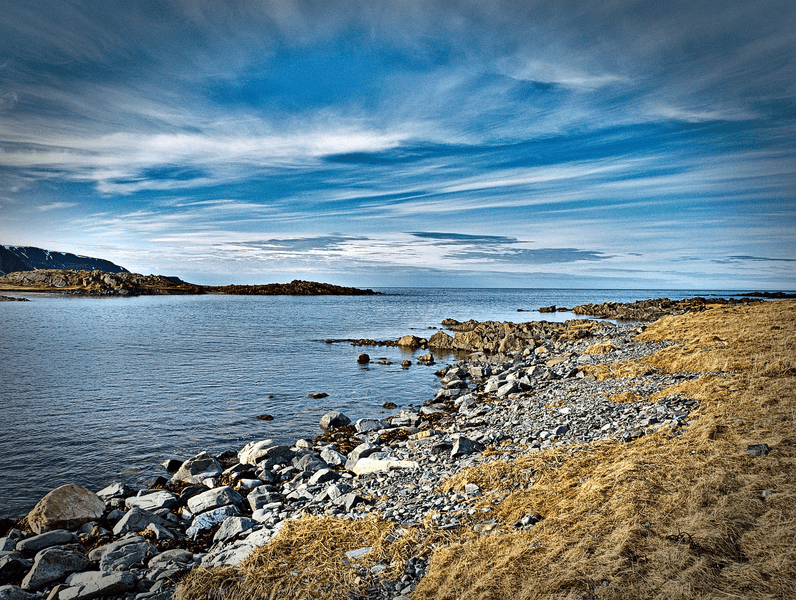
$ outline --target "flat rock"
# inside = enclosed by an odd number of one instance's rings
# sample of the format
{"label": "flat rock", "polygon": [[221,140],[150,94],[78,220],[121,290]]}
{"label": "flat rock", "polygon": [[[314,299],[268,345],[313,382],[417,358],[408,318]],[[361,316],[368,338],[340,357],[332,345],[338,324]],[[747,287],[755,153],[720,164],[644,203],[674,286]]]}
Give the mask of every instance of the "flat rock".
{"label": "flat rock", "polygon": [[133,535],[93,549],[89,552],[88,556],[91,561],[96,562],[100,561],[105,554],[116,550],[126,545],[143,542],[146,540],[142,536],[136,535]]}
{"label": "flat rock", "polygon": [[357,433],[366,433],[372,431],[377,431],[381,429],[387,429],[390,425],[385,420],[370,418],[357,419],[355,426]]}
{"label": "flat rock", "polygon": [[77,536],[73,533],[63,529],[49,531],[20,541],[16,545],[16,550],[20,552],[27,552],[34,553],[49,547],[67,544],[77,541]]}
{"label": "flat rock", "polygon": [[463,436],[456,439],[451,450],[451,457],[453,457],[470,454],[482,451],[485,447],[483,445],[466,437]]}
{"label": "flat rock", "polygon": [[21,587],[25,590],[36,590],[61,580],[69,573],[86,570],[91,564],[89,558],[84,554],[75,550],[57,547],[43,549],[35,557],[33,566],[23,580]]}
{"label": "flat rock", "polygon": [[164,568],[170,564],[180,564],[189,565],[193,563],[193,553],[187,550],[181,549],[174,549],[170,550],[167,550],[151,558],[148,565],[150,569],[157,568]]}
{"label": "flat rock", "polygon": [[107,502],[113,498],[124,498],[132,496],[136,493],[135,489],[125,483],[119,482],[115,482],[97,492],[97,496],[100,497],[103,501]]}
{"label": "flat rock", "polygon": [[178,505],[178,498],[170,492],[165,490],[160,490],[144,494],[139,493],[138,495],[126,498],[125,505],[128,510],[136,507],[150,511],[154,511],[162,508],[171,509]]}
{"label": "flat rock", "polygon": [[379,459],[370,457],[366,457],[358,460],[352,469],[355,474],[360,475],[368,473],[383,472],[395,469],[419,469],[419,464],[415,461],[409,460],[387,459]]}
{"label": "flat rock", "polygon": [[102,516],[105,509],[105,503],[93,492],[78,484],[66,484],[51,491],[41,499],[27,516],[27,522],[33,532],[38,534],[57,529],[73,530],[88,522],[97,520]]}
{"label": "flat rock", "polygon": [[320,456],[323,461],[330,467],[338,467],[343,465],[347,460],[345,456],[338,452],[330,448],[324,448],[321,452]]}

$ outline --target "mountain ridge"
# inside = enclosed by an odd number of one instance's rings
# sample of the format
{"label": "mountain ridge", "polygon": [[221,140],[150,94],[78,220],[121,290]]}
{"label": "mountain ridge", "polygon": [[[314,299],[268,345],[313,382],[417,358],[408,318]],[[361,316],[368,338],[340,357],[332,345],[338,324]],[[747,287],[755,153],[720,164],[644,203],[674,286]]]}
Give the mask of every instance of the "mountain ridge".
{"label": "mountain ridge", "polygon": [[43,269],[101,271],[107,273],[129,273],[127,269],[108,260],[92,257],[77,255],[65,252],[45,250],[37,247],[5,245],[0,245],[0,276],[15,272],[34,271]]}

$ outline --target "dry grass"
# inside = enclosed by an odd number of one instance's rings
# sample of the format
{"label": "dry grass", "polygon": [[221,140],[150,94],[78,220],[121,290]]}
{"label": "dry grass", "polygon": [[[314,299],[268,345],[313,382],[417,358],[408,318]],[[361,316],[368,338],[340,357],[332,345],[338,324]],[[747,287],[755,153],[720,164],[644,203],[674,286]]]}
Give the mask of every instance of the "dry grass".
{"label": "dry grass", "polygon": [[[637,363],[622,363],[599,371],[604,377],[642,373],[652,368],[662,372],[715,372],[661,392],[663,396],[677,392],[701,400],[697,419],[684,436],[668,439],[663,431],[626,445],[605,443],[577,448],[560,448],[529,456],[512,464],[494,463],[460,473],[445,484],[447,489],[457,489],[469,481],[478,483],[493,511],[478,516],[495,520],[502,526],[487,535],[435,551],[429,573],[412,596],[413,600],[572,598],[796,598],[796,443],[794,390],[796,382],[796,302],[787,301],[663,318],[648,328],[640,340],[675,340],[679,343]],[[512,533],[513,521],[533,512],[544,518],[529,531]],[[756,458],[746,452],[746,444],[768,443],[771,453]],[[496,504],[489,503],[489,491],[514,490]],[[531,487],[522,478],[533,479]]]}
{"label": "dry grass", "polygon": [[[196,572],[188,578],[179,595],[180,600],[223,598],[351,598],[367,589],[354,568],[343,561],[345,551],[364,546],[375,548],[362,564],[393,564],[389,576],[397,576],[406,557],[433,551],[429,572],[412,595],[412,600],[568,599],[573,598],[630,599],[787,599],[796,597],[796,401],[796,301],[782,301],[737,308],[720,307],[700,313],[667,317],[649,326],[640,341],[673,340],[678,343],[638,362],[597,365],[592,371],[602,378],[635,376],[647,372],[699,372],[702,376],[662,391],[660,397],[678,393],[701,401],[687,434],[669,439],[665,430],[627,444],[608,442],[556,448],[526,456],[511,463],[500,460],[463,471],[444,483],[443,492],[460,491],[466,483],[477,483],[485,496],[469,502],[478,511],[459,529],[444,535],[428,523],[392,542],[396,525],[373,519],[357,522],[309,517],[289,524],[270,544],[256,552],[241,568]],[[523,516],[539,514],[542,518],[531,530],[514,530],[514,523]],[[768,443],[770,454],[756,458],[745,451],[748,444]]]}

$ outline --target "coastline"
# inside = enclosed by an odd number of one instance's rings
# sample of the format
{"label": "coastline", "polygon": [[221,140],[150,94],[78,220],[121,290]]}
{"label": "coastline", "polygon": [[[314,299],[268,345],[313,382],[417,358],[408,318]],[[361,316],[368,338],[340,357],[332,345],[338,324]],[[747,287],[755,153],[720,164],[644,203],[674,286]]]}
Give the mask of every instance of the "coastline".
{"label": "coastline", "polygon": [[[200,597],[212,586],[234,586],[245,570],[258,561],[256,553],[242,567],[223,574],[194,568],[198,555],[205,566],[233,565],[253,552],[256,545],[270,541],[259,553],[292,547],[290,557],[297,564],[319,558],[306,538],[308,530],[323,538],[334,532],[332,546],[362,545],[343,549],[343,558],[329,558],[340,577],[333,597],[399,598],[411,593],[413,598],[437,598],[457,573],[473,597],[501,597],[474,595],[480,573],[469,573],[454,550],[467,542],[477,547],[510,540],[519,547],[567,519],[533,496],[545,496],[545,486],[565,485],[564,465],[595,464],[649,451],[661,444],[675,446],[701,441],[707,427],[714,427],[713,441],[728,433],[715,434],[713,395],[736,383],[738,368],[698,369],[687,358],[724,351],[729,339],[719,331],[685,343],[665,339],[671,329],[688,340],[691,324],[718,312],[740,318],[780,305],[792,325],[794,302],[732,307],[720,306],[698,313],[667,317],[641,332],[641,326],[584,320],[532,336],[533,346],[511,332],[521,347],[502,355],[471,355],[466,363],[455,363],[440,373],[441,390],[434,402],[400,411],[391,424],[374,418],[334,429],[312,441],[298,440],[289,447],[264,444],[220,457],[229,470],[214,474],[216,491],[234,484],[240,497],[206,510],[204,515],[233,506],[239,514],[232,517],[240,530],[211,548],[217,525],[208,528],[193,541],[181,543],[157,538],[159,528],[178,534],[196,524],[194,519],[181,519],[175,513],[191,504],[192,493],[204,491],[171,485],[173,498],[158,490],[133,496],[134,489],[106,493],[107,508],[125,509],[165,502],[158,510],[175,515],[163,517],[144,539],[126,544],[141,549],[149,562],[182,544],[193,547],[190,562],[173,561],[171,572],[151,597],[169,597],[175,581],[191,570],[180,597]],[[113,537],[93,529],[82,538],[85,548]],[[260,491],[254,504],[240,492],[248,485]],[[61,598],[81,597],[77,584],[64,588]],[[114,521],[106,514],[97,525],[109,530],[121,521]],[[151,563],[134,584],[147,580],[154,570]],[[290,541],[302,536],[307,547],[296,549]],[[573,487],[589,487],[593,472]],[[368,446],[351,457],[354,441]],[[701,557],[706,546],[699,539],[694,553]],[[259,465],[234,466],[235,457]],[[572,583],[579,590],[586,579],[584,574]],[[581,518],[600,521],[579,507]],[[317,584],[322,570],[316,564],[312,572]],[[720,329],[731,316],[709,325]],[[345,551],[370,550],[345,558]],[[681,551],[684,541],[667,540]],[[349,522],[341,531],[335,528],[339,521]],[[781,377],[791,377],[786,363]],[[352,524],[368,523],[361,532]],[[624,465],[619,472],[636,475]],[[256,568],[268,572],[268,563]]]}

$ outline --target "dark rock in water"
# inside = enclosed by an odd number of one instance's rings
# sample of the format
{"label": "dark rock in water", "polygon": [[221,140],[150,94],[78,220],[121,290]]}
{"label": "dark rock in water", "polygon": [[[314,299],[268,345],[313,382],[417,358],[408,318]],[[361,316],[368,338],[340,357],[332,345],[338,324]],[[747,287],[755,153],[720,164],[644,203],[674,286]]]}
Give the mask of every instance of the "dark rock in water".
{"label": "dark rock in water", "polygon": [[367,364],[370,362],[370,358],[368,354],[364,353],[361,354],[357,356],[357,363],[362,364]]}
{"label": "dark rock in water", "polygon": [[325,398],[329,396],[329,394],[324,392],[316,392],[308,394],[308,397],[314,399],[320,399]]}
{"label": "dark rock in water", "polygon": [[762,456],[768,454],[770,450],[768,444],[755,444],[753,445],[748,445],[746,451],[750,454],[754,456]]}
{"label": "dark rock in water", "polygon": [[385,402],[382,406],[384,408],[389,410],[397,408],[397,404],[393,402]]}
{"label": "dark rock in water", "polygon": [[272,415],[268,414],[262,414],[257,416],[257,419],[265,421],[271,421],[275,418]]}
{"label": "dark rock in water", "polygon": [[403,369],[407,369],[411,366],[412,362],[409,360],[405,359],[404,361],[403,359],[401,364]]}
{"label": "dark rock in water", "polygon": [[163,486],[168,483],[168,479],[160,475],[149,479],[145,481],[145,485],[150,488],[154,487]]}
{"label": "dark rock in water", "polygon": [[547,307],[540,307],[539,310],[540,313],[552,313],[556,312],[556,308],[555,304]]}

